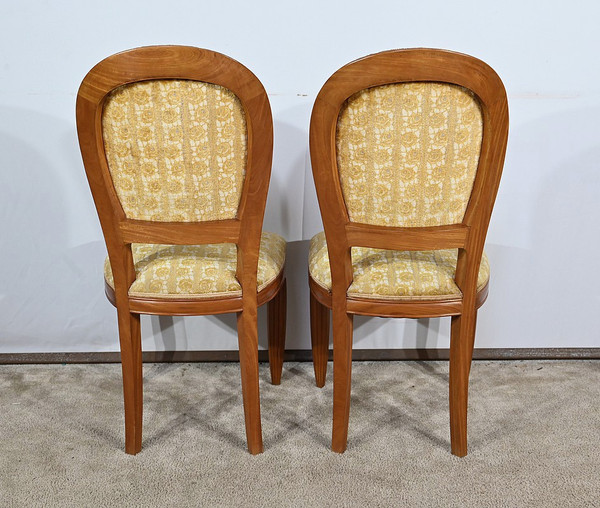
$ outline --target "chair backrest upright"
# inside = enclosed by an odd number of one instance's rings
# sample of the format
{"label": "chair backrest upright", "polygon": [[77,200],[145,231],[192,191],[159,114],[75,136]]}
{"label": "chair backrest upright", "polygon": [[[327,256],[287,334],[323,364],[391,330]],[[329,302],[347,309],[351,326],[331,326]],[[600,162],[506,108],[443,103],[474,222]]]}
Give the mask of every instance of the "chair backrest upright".
{"label": "chair backrest upright", "polygon": [[203,243],[234,243],[238,245],[238,276],[244,294],[256,295],[256,273],[262,225],[271,169],[273,132],[271,112],[267,95],[260,81],[243,65],[220,53],[188,46],[151,46],[126,51],[109,57],[97,64],[84,78],[77,96],[77,125],[82,157],[103,230],[115,279],[116,297],[126,297],[126,290],[135,278],[130,243],[198,244]]}
{"label": "chair backrest upright", "polygon": [[473,57],[448,51],[429,49],[409,49],[382,52],[351,62],[333,74],[319,92],[312,112],[310,132],[311,161],[326,235],[328,242],[333,288],[348,288],[352,281],[351,247],[356,246],[402,250],[423,250],[459,248],[456,280],[465,297],[474,298],[483,246],[502,170],[508,132],[508,109],[505,89],[499,77],[487,64]]}

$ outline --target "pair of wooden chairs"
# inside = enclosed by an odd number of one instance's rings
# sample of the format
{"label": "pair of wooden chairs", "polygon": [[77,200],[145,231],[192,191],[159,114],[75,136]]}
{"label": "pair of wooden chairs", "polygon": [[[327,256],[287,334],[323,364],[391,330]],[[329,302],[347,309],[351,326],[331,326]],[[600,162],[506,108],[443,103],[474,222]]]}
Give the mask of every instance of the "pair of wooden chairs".
{"label": "pair of wooden chairs", "polygon": [[[447,51],[416,49],[383,52],[352,62],[334,73],[321,90],[314,105],[310,129],[311,160],[325,230],[311,240],[309,270],[312,348],[317,386],[324,386],[329,344],[329,317],[332,310],[334,373],[333,450],[342,453],[346,448],[351,386],[352,315],[417,318],[452,315],[450,366],[450,413],[452,454],[465,456],[468,379],[472,355],[477,310],[487,297],[489,269],[483,246],[503,164],[508,128],[507,100],[502,82],[491,68],[475,58]],[[257,307],[268,303],[269,358],[272,384],[280,383],[285,339],[286,289],[284,273],[285,241],[277,235],[261,231],[271,168],[273,131],[269,102],[262,84],[247,68],[222,54],[190,47],[158,46],[125,51],[101,61],[85,76],[77,97],[77,124],[82,156],[107,245],[105,287],[108,298],[117,307],[125,404],[125,449],[130,455],[140,451],[142,440],[142,376],[140,314],[197,315],[237,312],[242,387],[248,449],[253,454],[262,452],[258,367]]]}

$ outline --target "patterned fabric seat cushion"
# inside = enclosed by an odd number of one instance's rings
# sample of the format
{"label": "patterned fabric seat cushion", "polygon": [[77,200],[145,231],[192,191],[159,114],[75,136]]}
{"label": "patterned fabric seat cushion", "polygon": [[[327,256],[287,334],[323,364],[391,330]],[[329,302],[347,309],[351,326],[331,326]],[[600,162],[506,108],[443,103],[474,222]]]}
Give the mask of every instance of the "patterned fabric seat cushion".
{"label": "patterned fabric seat cushion", "polygon": [[[241,295],[241,286],[235,276],[237,261],[237,249],[235,244],[178,245],[132,244],[132,251],[136,274],[136,278],[129,290],[129,296],[151,297],[204,298]],[[274,233],[262,232],[257,279],[259,292],[278,277],[284,265],[286,241],[280,236]],[[104,268],[106,282],[114,289],[114,282],[109,259],[106,258]]]}
{"label": "patterned fabric seat cushion", "polygon": [[[354,280],[348,290],[348,296],[366,298],[371,297],[384,299],[405,300],[415,299],[436,300],[461,296],[460,290],[454,281],[458,251],[456,249],[431,251],[398,251],[356,247],[352,247],[352,259]],[[331,276],[327,246],[324,231],[312,237],[309,253],[309,272],[312,279],[326,290],[331,291]],[[489,280],[490,271],[487,257],[484,252],[478,278],[478,290],[482,289]]]}

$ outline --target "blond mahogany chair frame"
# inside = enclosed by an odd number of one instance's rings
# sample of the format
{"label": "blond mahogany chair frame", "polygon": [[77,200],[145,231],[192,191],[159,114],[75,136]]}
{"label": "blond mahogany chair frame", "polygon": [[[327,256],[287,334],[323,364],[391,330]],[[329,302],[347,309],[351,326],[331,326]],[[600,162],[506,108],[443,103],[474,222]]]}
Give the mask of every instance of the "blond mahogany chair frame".
{"label": "blond mahogany chair frame", "polygon": [[[269,357],[273,384],[280,384],[285,337],[286,295],[284,273],[257,294],[257,268],[263,220],[271,169],[273,134],[271,110],[266,92],[254,74],[238,62],[224,55],[209,50],[180,46],[155,46],[130,50],[109,57],[97,64],[84,78],[77,96],[77,126],[82,157],[104,235],[114,278],[114,291],[109,285],[105,287],[108,298],[117,307],[123,377],[125,416],[125,450],[132,455],[142,450],[142,368],[140,326],[140,314],[188,316],[237,312],[237,321],[244,411],[248,449],[253,455],[262,452],[258,365],[257,307],[268,302]],[[247,128],[247,166],[237,218],[202,222],[158,222],[127,219],[118,198],[109,171],[103,140],[102,125],[103,106],[109,93],[122,85],[143,81],[176,79],[206,82],[227,88],[237,96],[244,110]],[[237,247],[237,277],[242,289],[242,296],[206,298],[143,298],[129,296],[128,291],[136,277],[131,247],[131,243],[180,244],[236,243]]]}
{"label": "blond mahogany chair frame", "polygon": [[[342,453],[346,448],[350,405],[353,315],[414,318],[451,316],[450,373],[449,388],[451,447],[453,455],[464,456],[467,452],[467,410],[468,382],[474,344],[477,310],[487,298],[488,285],[477,292],[477,280],[486,234],[502,171],[508,133],[508,106],[504,86],[497,74],[485,63],[473,57],[448,51],[428,49],[410,49],[382,52],[351,62],[333,74],[319,92],[313,108],[310,127],[310,149],[313,172],[328,248],[333,288],[330,293],[309,277],[311,296],[311,330],[314,366],[317,386],[324,386],[328,354],[330,309],[332,309],[334,381],[332,450]],[[431,227],[387,227],[350,222],[341,188],[336,157],[336,130],[339,113],[346,99],[363,89],[389,84],[405,82],[438,82],[458,85],[472,91],[478,99],[482,114],[483,134],[480,157],[473,188],[462,223]],[[395,301],[373,298],[355,298],[347,296],[347,291],[353,280],[351,246],[398,250],[418,250],[459,249],[455,281],[463,296],[439,301],[424,300]]]}

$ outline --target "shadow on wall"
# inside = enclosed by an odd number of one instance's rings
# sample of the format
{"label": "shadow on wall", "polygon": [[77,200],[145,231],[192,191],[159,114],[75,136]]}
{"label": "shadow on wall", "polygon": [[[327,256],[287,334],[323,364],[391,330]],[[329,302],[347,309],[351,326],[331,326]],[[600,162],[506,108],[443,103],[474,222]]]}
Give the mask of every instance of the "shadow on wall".
{"label": "shadow on wall", "polygon": [[[478,336],[486,347],[600,347],[600,341],[593,319],[600,307],[600,273],[597,269],[597,253],[600,243],[597,232],[600,213],[600,140],[597,129],[597,120],[600,109],[596,106],[571,110],[540,118],[515,128],[510,135],[509,152],[492,224],[498,222],[494,236],[499,229],[507,245],[492,244],[487,247],[492,269],[489,300],[480,315]],[[546,107],[565,107],[556,100]],[[501,228],[513,224],[514,234]],[[524,174],[522,168],[530,167],[530,171]]]}
{"label": "shadow on wall", "polygon": [[[101,240],[72,246],[74,233],[68,229],[73,217],[68,216],[73,199],[69,192],[89,193],[77,147],[77,139],[74,126],[56,118],[27,110],[1,108],[0,117],[10,119],[11,133],[0,132],[0,187],[2,191],[0,202],[3,260],[0,264],[0,321],[2,341],[0,351],[13,352],[52,351],[73,351],[78,349],[78,343],[85,343],[83,350],[90,350],[90,344],[106,344],[105,318],[110,312],[104,301],[102,278],[102,263],[105,250]],[[50,154],[40,152],[38,146],[49,146]],[[89,196],[90,208],[94,204]],[[45,142],[29,142],[41,139]]]}
{"label": "shadow on wall", "polygon": [[[142,330],[143,346],[144,351],[166,351],[170,352],[181,351],[208,350],[234,350],[238,348],[237,341],[237,322],[235,313],[214,315],[181,317],[182,316],[143,316]],[[259,309],[259,334],[262,333],[261,327],[262,323],[261,314]],[[263,326],[265,334],[267,328]]]}
{"label": "shadow on wall", "polygon": [[[302,209],[304,183],[308,141],[306,131],[289,124],[275,120],[274,125],[274,144],[273,163],[269,191],[267,199],[263,229],[280,234],[288,241],[295,241],[301,238],[302,232],[302,214],[295,212]],[[298,106],[284,110],[286,117],[304,116],[307,108]]]}

